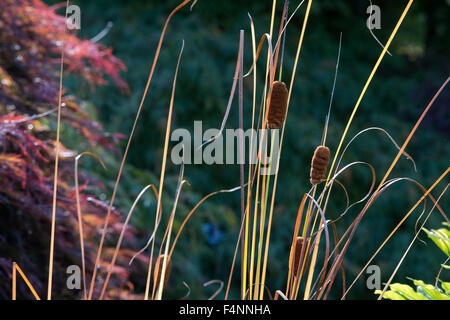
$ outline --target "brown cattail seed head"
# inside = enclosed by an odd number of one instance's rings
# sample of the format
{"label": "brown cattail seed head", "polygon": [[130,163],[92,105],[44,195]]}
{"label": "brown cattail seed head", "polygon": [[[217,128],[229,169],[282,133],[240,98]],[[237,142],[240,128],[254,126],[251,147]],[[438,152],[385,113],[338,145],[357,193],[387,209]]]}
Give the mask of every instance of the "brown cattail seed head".
{"label": "brown cattail seed head", "polygon": [[[154,273],[154,277],[155,285],[158,286],[160,282],[164,260],[165,254],[160,254],[156,262]],[[164,287],[165,287],[168,281],[170,275],[171,267],[171,262],[170,257],[167,256],[166,261],[166,268],[164,282]]]}
{"label": "brown cattail seed head", "polygon": [[[295,243],[294,262],[294,267],[293,272],[296,277],[297,275],[299,270],[300,260],[303,248],[305,244],[305,242],[303,237],[298,236]],[[309,254],[309,246],[308,242],[303,256],[303,260],[302,264],[303,266],[301,269],[301,275],[304,275],[306,268],[307,263]]]}
{"label": "brown cattail seed head", "polygon": [[284,123],[286,115],[287,107],[288,91],[286,86],[284,82],[278,81],[274,81],[273,85],[270,104],[269,108],[268,121],[268,125],[269,129],[276,129],[280,127]]}
{"label": "brown cattail seed head", "polygon": [[314,153],[311,164],[310,179],[311,184],[315,185],[321,182],[325,177],[326,172],[330,156],[330,151],[328,147],[322,145],[317,147]]}

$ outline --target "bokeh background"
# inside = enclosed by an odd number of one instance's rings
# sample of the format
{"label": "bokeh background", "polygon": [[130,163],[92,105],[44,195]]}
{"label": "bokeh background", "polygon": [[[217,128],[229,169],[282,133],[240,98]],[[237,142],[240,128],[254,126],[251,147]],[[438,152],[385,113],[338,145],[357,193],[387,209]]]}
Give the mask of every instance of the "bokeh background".
{"label": "bokeh background", "polygon": [[[192,130],[195,119],[203,121],[203,128],[219,128],[230,91],[238,47],[239,30],[245,30],[245,70],[252,64],[249,12],[254,20],[258,40],[269,28],[272,1],[250,0],[246,1],[200,0],[190,13],[186,7],[175,15],[168,28],[155,74],[131,148],[115,205],[125,214],[142,188],[149,183],[157,183],[161,166],[165,128],[173,76],[182,39],[185,46],[178,77],[172,127]],[[296,214],[302,195],[309,190],[309,164],[314,150],[320,141],[331,92],[340,35],[342,31],[342,51],[327,142],[333,154],[336,149],[347,120],[368,76],[382,49],[366,28],[368,1],[342,1],[322,0],[313,2],[296,77],[282,153],[269,256],[267,286],[272,292],[285,287],[290,243]],[[449,74],[449,1],[415,1],[389,50],[393,56],[386,55],[363,100],[348,135],[347,141],[360,130],[374,126],[386,129],[399,144],[403,142],[428,102]],[[71,2],[80,6],[82,15],[80,37],[91,39],[111,21],[114,26],[102,40],[129,69],[121,74],[130,87],[130,94],[125,94],[113,86],[102,86],[93,91],[82,79],[68,75],[64,79],[67,90],[79,98],[84,108],[110,132],[129,134],[146,81],[165,18],[180,1],[110,0],[79,0]],[[239,193],[217,195],[203,204],[184,230],[173,256],[171,277],[165,293],[166,298],[178,299],[185,294],[184,281],[191,287],[191,298],[203,299],[209,297],[217,288],[202,286],[211,279],[227,280],[239,230]],[[448,167],[450,156],[448,140],[450,135],[449,89],[445,89],[435,103],[406,150],[416,160],[417,172],[408,159],[402,158],[390,177],[411,177],[428,186]],[[419,190],[410,183],[402,182],[385,192],[363,219],[345,259],[348,285],[385,238],[420,196]],[[239,165],[186,165],[185,177],[190,183],[183,190],[177,212],[175,231],[191,208],[207,193],[239,185]],[[423,234],[396,275],[395,281],[406,282],[406,277],[418,278],[432,283],[445,257]],[[397,151],[383,134],[369,133],[359,137],[345,155],[344,162],[368,161],[376,168],[378,180],[385,173]],[[62,143],[78,152],[91,151],[99,152],[110,170],[104,172],[95,161],[86,159],[82,166],[85,171],[101,180],[107,187],[97,195],[102,199],[110,199],[121,156],[93,148],[73,131],[63,129]],[[420,207],[373,262],[381,267],[382,281],[386,281],[414,235],[414,225],[420,213]],[[292,20],[287,30],[282,80],[289,82],[306,3]],[[407,1],[377,1],[372,2],[381,8],[381,29],[373,31],[382,43],[386,42]],[[156,202],[149,192],[140,202],[132,219],[133,226],[140,231],[142,246],[153,227]],[[365,168],[355,168],[342,177],[352,202],[364,196],[370,186],[370,172]],[[172,207],[179,168],[169,163],[163,202],[166,218]],[[344,194],[336,187],[328,209],[329,219],[336,218],[345,206]],[[244,115],[247,128],[251,118],[252,80],[250,76],[244,83]],[[362,277],[347,298],[375,299]],[[341,235],[362,207],[357,205],[336,225]],[[238,124],[238,110],[235,102],[226,128],[235,128]],[[146,279],[130,276],[137,292],[143,292]],[[437,228],[442,219],[436,211],[427,226]],[[239,279],[235,276],[230,297],[237,298],[239,293]],[[278,0],[275,28],[277,32],[284,0]],[[340,279],[329,298],[340,298]],[[260,63],[258,85],[262,89],[264,63]],[[449,206],[448,196],[440,202],[444,210]],[[300,1],[290,1],[290,13]]]}

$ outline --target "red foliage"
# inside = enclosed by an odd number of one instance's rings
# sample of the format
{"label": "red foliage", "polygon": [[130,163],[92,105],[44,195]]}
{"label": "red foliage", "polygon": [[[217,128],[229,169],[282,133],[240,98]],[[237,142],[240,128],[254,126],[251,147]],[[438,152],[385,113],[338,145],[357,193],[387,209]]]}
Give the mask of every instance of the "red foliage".
{"label": "red foliage", "polygon": [[[58,71],[63,40],[65,71],[79,74],[93,86],[105,84],[107,75],[125,92],[129,86],[120,78],[120,72],[126,69],[123,63],[112,55],[112,50],[99,44],[77,38],[74,34],[65,31],[64,17],[58,15],[40,0],[1,0],[0,5],[0,273],[6,273],[10,276],[12,261],[17,261],[31,279],[40,295],[45,296],[45,286],[47,275],[55,148],[54,134],[43,120],[51,116],[49,111],[57,107],[59,88]],[[80,253],[73,184],[73,166],[76,153],[60,145],[60,169],[58,185],[54,274],[54,296],[59,298],[74,295],[65,289],[65,268],[72,264],[80,264]],[[63,99],[62,120],[74,128],[92,144],[113,150],[119,135],[106,135],[101,125],[91,119],[78,105],[75,98],[65,95]],[[106,204],[89,195],[81,194],[81,201],[86,224],[85,233],[87,240],[86,247],[88,272],[92,271],[95,238],[102,223]],[[0,288],[0,298],[9,298],[11,293],[10,282],[2,281]],[[88,183],[102,187],[100,182],[81,173],[80,178],[81,186]],[[18,286],[18,298],[31,298],[26,287]],[[128,284],[126,276],[111,285],[115,290]],[[113,224],[121,222],[117,213],[113,218]]]}

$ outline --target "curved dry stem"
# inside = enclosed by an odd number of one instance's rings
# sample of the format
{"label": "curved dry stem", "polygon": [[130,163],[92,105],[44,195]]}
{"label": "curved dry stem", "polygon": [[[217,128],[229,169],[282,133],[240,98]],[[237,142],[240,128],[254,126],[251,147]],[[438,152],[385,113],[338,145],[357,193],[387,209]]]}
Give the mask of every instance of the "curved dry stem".
{"label": "curved dry stem", "polygon": [[[327,202],[328,204],[328,199],[330,195],[330,189],[336,181],[343,189],[346,195],[347,200],[347,205],[344,211],[335,219],[329,222],[331,223],[335,223],[343,217],[349,209],[355,205],[364,201],[369,197],[375,185],[376,177],[374,167],[370,163],[361,161],[355,161],[347,165],[338,171],[326,184],[322,192],[318,198],[320,200],[319,205],[320,205],[326,192],[329,191],[327,194],[327,199],[325,203],[325,206],[323,210],[325,213]],[[338,176],[351,167],[360,164],[365,165],[369,167],[371,171],[372,177],[372,181],[371,186],[367,194],[361,199],[349,205],[348,204],[349,203],[348,194],[344,185],[337,180]],[[317,215],[316,216],[310,232],[314,232]],[[312,233],[311,236],[314,234]]]}
{"label": "curved dry stem", "polygon": [[[155,230],[154,230],[150,237],[145,246],[133,255],[129,262],[129,266],[131,265],[136,258],[138,256],[144,252],[152,242],[155,236],[156,232]],[[152,186],[156,199],[159,197],[158,192],[154,186]],[[158,221],[157,222],[158,227],[160,223],[161,222],[162,210],[160,207],[160,212]],[[155,228],[156,230],[157,228],[157,227]]]}
{"label": "curved dry stem", "polygon": [[207,195],[200,200],[188,214],[182,223],[178,231],[171,248],[169,254],[169,258],[172,256],[174,249],[181,234],[181,233],[189,219],[194,215],[200,205],[209,198],[215,195],[222,193],[230,193],[235,191],[240,190],[240,186],[234,188],[226,190],[221,190],[213,192]]}
{"label": "curved dry stem", "polygon": [[108,21],[108,22],[104,28],[96,35],[89,40],[90,42],[94,43],[98,42],[106,36],[111,30],[114,25],[115,24],[111,21]]}
{"label": "curved dry stem", "polygon": [[[379,131],[385,134],[390,140],[396,148],[398,150],[400,150],[400,147],[388,132],[382,128],[378,127],[369,127],[358,132],[349,142],[345,147],[340,157],[336,167],[338,168],[346,151],[350,145],[357,137],[366,132],[374,130]],[[417,171],[416,165],[414,160],[409,154],[404,151],[402,153],[407,159],[411,161],[414,167],[414,170]]]}
{"label": "curved dry stem", "polygon": [[[371,34],[372,36],[380,46],[384,49],[384,47],[380,40],[377,38],[373,32],[372,28],[367,28]],[[372,1],[370,0],[369,3],[370,1],[370,6],[368,7],[372,8],[373,4],[372,6]],[[386,51],[391,57],[392,55],[387,49]]]}
{"label": "curved dry stem", "polygon": [[368,199],[372,192],[375,186],[376,180],[376,175],[374,167],[370,163],[362,161],[356,161],[347,165],[338,171],[328,183],[324,189],[320,197],[321,199],[325,195],[325,191],[328,190],[336,181],[345,191],[345,188],[337,179],[338,176],[351,167],[357,165],[363,165],[368,166],[371,171],[372,178],[371,185],[368,192],[364,196],[364,197],[348,206],[346,208],[343,213],[342,213],[335,219],[329,223],[335,223],[343,217],[347,213],[349,209],[358,204],[363,202]]}
{"label": "curved dry stem", "polygon": [[203,287],[206,287],[212,284],[216,284],[217,283],[219,284],[219,288],[207,299],[209,300],[213,300],[222,290],[224,286],[224,282],[220,280],[211,280],[203,284]]}
{"label": "curved dry stem", "polygon": [[441,268],[440,268],[438,273],[436,277],[435,286],[436,289],[437,287],[438,282],[440,279],[440,275],[442,271],[444,268],[445,267],[449,267],[446,265],[449,260],[450,260],[450,256],[443,262],[445,263],[441,264]]}
{"label": "curved dry stem", "polygon": [[118,255],[123,239],[124,235],[130,219],[135,208],[138,202],[143,195],[149,188],[155,187],[151,184],[143,188],[137,197],[132,205],[132,206],[123,225],[113,256],[111,263],[109,264],[107,276],[106,275],[105,281],[103,285],[99,299],[102,300],[106,291],[108,283]]}
{"label": "curved dry stem", "polygon": [[279,296],[283,298],[283,300],[289,300],[284,294],[281,290],[277,290],[275,293],[274,300],[278,300],[278,298]]}
{"label": "curved dry stem", "polygon": [[184,282],[182,282],[184,286],[188,289],[188,292],[181,298],[178,300],[183,300],[187,299],[190,295],[191,291],[190,287],[187,283],[183,281]]}

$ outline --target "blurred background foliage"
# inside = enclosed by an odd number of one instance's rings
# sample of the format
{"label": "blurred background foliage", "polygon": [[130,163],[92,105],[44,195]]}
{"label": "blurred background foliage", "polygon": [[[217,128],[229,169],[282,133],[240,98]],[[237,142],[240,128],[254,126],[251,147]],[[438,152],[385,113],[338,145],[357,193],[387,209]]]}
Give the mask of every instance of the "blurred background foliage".
{"label": "blurred background foliage", "polygon": [[[155,74],[132,145],[116,203],[123,212],[127,212],[138,193],[146,184],[158,182],[172,82],[182,38],[185,44],[177,85],[172,128],[185,128],[192,131],[194,120],[203,120],[203,129],[220,127],[231,86],[238,46],[239,29],[245,29],[245,70],[252,64],[249,12],[254,20],[258,40],[269,28],[272,0],[220,1],[199,0],[191,12],[185,8],[176,14],[169,25]],[[324,1],[314,1],[303,45],[287,122],[286,137],[282,154],[269,257],[267,284],[271,291],[283,288],[286,282],[289,249],[296,213],[303,193],[309,190],[309,164],[314,150],[320,141],[331,92],[340,31],[343,37],[341,59],[327,142],[334,153],[347,120],[368,76],[382,49],[366,28],[368,1]],[[386,55],[364,98],[349,132],[347,140],[361,130],[373,126],[385,128],[401,145],[431,97],[449,74],[449,1],[415,1],[390,48],[391,56]],[[129,134],[146,81],[164,21],[179,1],[116,0],[70,1],[80,6],[82,15],[80,38],[93,38],[111,21],[114,25],[102,43],[113,48],[114,55],[123,60],[128,69],[123,75],[132,92],[126,95],[111,86],[100,87],[94,93],[84,82],[69,76],[64,81],[71,91],[84,101],[84,106],[111,132]],[[174,252],[171,275],[165,298],[181,298],[185,293],[184,280],[191,288],[191,298],[206,298],[214,292],[213,286],[204,289],[202,284],[212,279],[227,280],[239,229],[239,193],[217,195],[208,200],[188,224]],[[450,156],[448,141],[450,135],[449,90],[445,89],[406,149],[416,162],[417,172],[406,158],[400,160],[390,177],[409,176],[428,186],[448,167]],[[403,182],[390,188],[369,211],[358,230],[344,262],[349,284],[383,240],[420,196],[419,190],[411,184]],[[201,197],[213,191],[237,186],[239,182],[239,165],[187,165],[185,175],[190,184],[183,189],[174,228],[176,232],[182,220]],[[376,168],[378,180],[385,173],[397,151],[386,137],[378,133],[367,133],[356,140],[344,157],[344,164],[357,160],[370,162]],[[427,242],[417,242],[398,273],[396,278],[417,277],[431,283],[444,257],[439,250],[427,250]],[[386,281],[413,236],[415,223],[420,212],[415,213],[374,261],[381,267],[382,281]],[[287,31],[282,81],[289,82],[306,5],[292,19]],[[386,42],[407,1],[379,1],[372,1],[381,8],[381,29],[373,31],[382,43]],[[83,160],[82,167],[104,181],[109,193],[99,197],[109,200],[120,158],[104,153],[103,157],[109,169],[104,172],[93,160]],[[370,172],[364,168],[356,168],[342,176],[352,202],[361,198],[370,186]],[[156,204],[149,191],[140,203],[131,223],[148,235],[153,227]],[[163,208],[166,218],[171,209],[179,168],[169,163],[167,182],[163,198]],[[67,131],[61,141],[79,152],[92,150],[86,141]],[[337,216],[345,206],[344,194],[336,187],[328,211],[329,219]],[[251,119],[252,78],[248,77],[244,84],[244,115],[247,128]],[[349,294],[347,298],[374,298],[363,277]],[[361,208],[358,204],[337,225],[340,236]],[[238,127],[237,106],[235,102],[227,125],[228,129]],[[284,1],[278,0],[275,29],[278,33],[279,21]],[[262,90],[264,61],[258,64],[258,86]],[[231,297],[238,298],[239,281],[235,275]],[[143,291],[144,279],[133,279],[137,291]],[[442,219],[436,212],[429,225],[436,227]],[[330,297],[340,298],[340,279]],[[449,205],[448,196],[441,201],[444,211]],[[290,13],[300,1],[290,1]]]}

